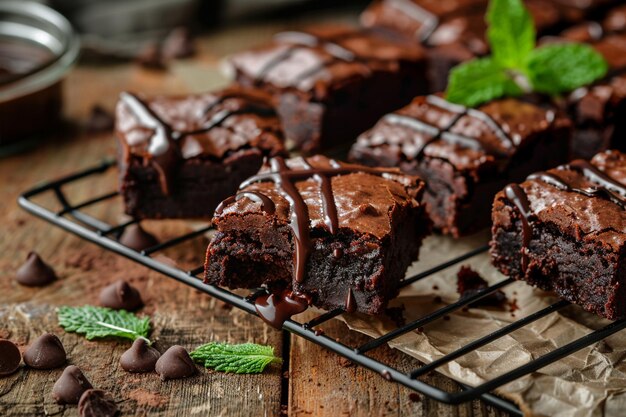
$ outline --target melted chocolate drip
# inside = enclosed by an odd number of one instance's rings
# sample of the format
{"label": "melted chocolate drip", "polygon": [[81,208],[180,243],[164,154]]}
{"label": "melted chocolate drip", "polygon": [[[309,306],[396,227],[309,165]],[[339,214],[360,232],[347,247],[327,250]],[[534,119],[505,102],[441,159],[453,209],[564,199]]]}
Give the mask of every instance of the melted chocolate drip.
{"label": "melted chocolate drip", "polygon": [[303,295],[296,294],[286,289],[281,292],[261,295],[255,301],[255,308],[260,318],[273,327],[277,329],[281,329],[285,321],[289,319],[294,315],[304,312],[308,308],[309,302],[308,298]]}
{"label": "melted chocolate drip", "polygon": [[505,154],[498,149],[489,146],[478,137],[472,137],[450,132],[450,131],[463,116],[470,116],[481,121],[490,127],[494,134],[499,138],[501,145],[508,149],[514,145],[512,138],[487,114],[481,111],[454,104],[434,95],[430,95],[425,99],[428,103],[455,114],[449,124],[440,129],[436,126],[427,123],[414,117],[393,113],[387,115],[383,118],[391,124],[405,126],[430,136],[419,148],[415,158],[419,159],[423,158],[425,150],[430,144],[438,140],[442,140],[448,143],[479,151],[481,150],[494,155],[505,156]]}
{"label": "melted chocolate drip", "polygon": [[530,204],[526,194],[520,186],[516,184],[509,184],[504,189],[506,197],[515,205],[521,216],[522,224],[522,242],[521,253],[522,257],[521,262],[522,270],[525,274],[528,266],[528,250],[533,231],[529,218],[531,211]]}
{"label": "melted chocolate drip", "polygon": [[[120,100],[124,103],[139,120],[141,124],[153,130],[148,148],[148,152],[152,155],[152,165],[158,172],[162,191],[166,195],[170,194],[172,172],[177,168],[181,158],[180,151],[173,143],[186,136],[205,133],[221,125],[231,116],[250,113],[265,117],[275,115],[274,109],[262,103],[249,103],[236,110],[224,109],[213,114],[201,128],[191,131],[179,131],[175,130],[152,110],[149,105],[137,96],[124,91],[120,96]],[[245,97],[235,94],[222,94],[204,110],[206,114],[211,111],[228,99]]]}

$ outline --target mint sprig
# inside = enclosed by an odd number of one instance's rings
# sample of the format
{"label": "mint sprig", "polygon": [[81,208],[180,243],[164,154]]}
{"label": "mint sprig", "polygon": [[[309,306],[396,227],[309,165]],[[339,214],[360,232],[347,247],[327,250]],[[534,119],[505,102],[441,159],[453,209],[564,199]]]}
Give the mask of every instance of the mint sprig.
{"label": "mint sprig", "polygon": [[108,308],[85,305],[81,307],[60,307],[57,311],[59,323],[67,332],[74,332],[85,335],[88,340],[99,338],[113,337],[117,337],[129,339],[133,341],[140,338],[145,339],[149,344],[151,340],[147,339],[150,328],[150,321],[149,317],[138,317],[134,314],[123,310],[113,310]]}
{"label": "mint sprig", "polygon": [[261,373],[270,363],[282,363],[282,359],[274,356],[274,348],[270,346],[259,345],[254,343],[234,344],[212,342],[200,346],[190,353],[191,358],[196,362],[206,367],[225,372],[231,372],[239,374],[246,374]]}
{"label": "mint sprig", "polygon": [[452,102],[472,107],[503,96],[519,96],[525,93],[534,92],[552,95],[568,92],[606,76],[608,65],[604,57],[589,45],[570,42],[554,44],[536,47],[536,34],[532,18],[521,0],[491,0],[489,6],[486,19],[488,23],[487,37],[493,54],[489,57],[471,60],[456,67],[450,72],[447,99]]}

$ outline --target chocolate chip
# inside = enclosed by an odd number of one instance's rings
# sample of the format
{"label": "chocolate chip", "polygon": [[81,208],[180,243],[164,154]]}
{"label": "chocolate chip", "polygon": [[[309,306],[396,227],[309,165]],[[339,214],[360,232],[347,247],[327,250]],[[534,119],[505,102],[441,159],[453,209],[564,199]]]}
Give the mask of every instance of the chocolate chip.
{"label": "chocolate chip", "polygon": [[113,130],[114,124],[114,117],[107,111],[101,106],[96,104],[92,107],[90,115],[86,125],[86,129],[90,132],[104,132]]}
{"label": "chocolate chip", "polygon": [[120,359],[120,364],[124,370],[128,372],[141,373],[150,372],[155,370],[155,366],[161,354],[155,349],[148,345],[148,343],[143,339],[137,339],[128,350],[123,353]]}
{"label": "chocolate chip", "polygon": [[192,34],[188,28],[180,27],[171,31],[163,43],[162,54],[165,59],[175,59],[192,57],[196,53],[196,49]]}
{"label": "chocolate chip", "polygon": [[24,353],[24,362],[30,367],[36,369],[45,370],[57,368],[62,366],[67,362],[66,353],[62,344],[57,336],[49,333],[45,333],[34,341],[27,349]]}
{"label": "chocolate chip", "polygon": [[147,45],[140,51],[136,57],[136,62],[141,66],[148,69],[157,70],[162,70],[166,69],[166,64],[163,58],[162,52],[160,46],[156,43],[152,43]]}
{"label": "chocolate chip", "polygon": [[110,394],[102,390],[94,389],[89,389],[83,393],[79,401],[78,406],[79,413],[81,417],[114,417],[119,415],[119,410],[114,400]]}
{"label": "chocolate chip", "polygon": [[122,235],[119,240],[120,243],[132,249],[139,251],[146,249],[157,244],[158,244],[158,240],[151,234],[147,232],[138,224],[132,224],[126,227]]}
{"label": "chocolate chip", "polygon": [[66,367],[60,377],[55,383],[52,390],[52,398],[59,404],[77,404],[85,391],[93,388],[91,384],[87,379],[79,368],[71,364],[70,366]]}
{"label": "chocolate chip", "polygon": [[131,286],[123,280],[119,280],[102,289],[99,296],[99,301],[101,306],[116,309],[123,309],[129,311],[135,310],[143,305],[143,304],[140,294],[137,289]]}
{"label": "chocolate chip", "polygon": [[0,377],[5,376],[11,375],[18,369],[21,361],[21,354],[17,346],[13,342],[4,339],[0,339]]}
{"label": "chocolate chip", "polygon": [[15,277],[16,280],[19,284],[27,286],[44,286],[49,284],[54,281],[57,277],[53,269],[42,260],[36,252],[30,252],[27,257],[26,261],[17,271]]}
{"label": "chocolate chip", "polygon": [[155,369],[163,381],[171,379],[178,379],[188,377],[196,373],[196,367],[188,353],[182,346],[175,345],[171,347],[160,357],[156,363]]}

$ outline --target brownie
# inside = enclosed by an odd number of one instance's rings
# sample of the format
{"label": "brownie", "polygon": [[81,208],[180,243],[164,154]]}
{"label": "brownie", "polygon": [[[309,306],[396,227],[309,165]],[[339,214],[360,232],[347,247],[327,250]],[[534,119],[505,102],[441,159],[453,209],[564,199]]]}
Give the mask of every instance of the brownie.
{"label": "brownie", "polygon": [[213,222],[218,231],[208,247],[205,268],[205,282],[231,288],[251,288],[265,286],[276,294],[286,289],[320,308],[329,309],[341,308],[371,314],[382,313],[390,299],[397,295],[399,282],[404,277],[407,267],[417,258],[422,239],[428,233],[429,225],[421,203],[424,185],[418,177],[402,173],[396,169],[379,169],[338,162],[320,155],[305,159],[301,157],[285,160],[280,157],[271,159],[256,176],[243,183],[237,195],[226,200],[217,210]]}
{"label": "brownie", "polygon": [[544,41],[557,41],[568,40],[588,43],[604,56],[609,66],[607,77],[589,86],[580,88],[572,92],[560,104],[569,114],[575,125],[574,135],[572,141],[572,157],[588,159],[599,152],[608,149],[616,149],[626,151],[626,144],[622,139],[626,133],[626,5],[611,11],[602,22],[587,22],[564,31],[559,39],[551,38]]}
{"label": "brownie", "polygon": [[451,103],[436,95],[416,97],[411,104],[382,118],[375,127],[360,136],[350,152],[350,160],[370,166],[397,167],[410,174],[421,176],[426,182],[425,205],[436,229],[456,237],[472,233],[488,226],[492,197],[509,182],[522,180],[532,172],[553,167],[566,161],[570,134],[570,122],[559,112],[511,98],[497,100],[473,109]]}
{"label": "brownie", "polygon": [[626,221],[626,154],[611,150],[595,155],[591,161],[577,160],[554,169],[534,174],[521,184],[510,184],[496,195],[492,215],[493,220],[491,249],[492,263],[504,274],[545,290],[552,290],[559,296],[605,318],[614,319],[626,317]]}
{"label": "brownie", "polygon": [[301,32],[286,32],[277,34],[271,43],[253,50],[235,54],[230,61],[234,70],[236,80],[243,85],[255,86],[267,91],[276,97],[279,115],[287,138],[291,140],[297,148],[307,153],[352,142],[357,135],[373,125],[380,116],[406,104],[417,94],[425,92],[426,59],[423,48],[413,42],[396,40],[365,30],[358,30],[341,26],[325,26]]}
{"label": "brownie", "polygon": [[126,213],[137,218],[210,218],[216,206],[225,198],[235,192],[241,182],[258,171],[265,157],[284,153],[283,136],[271,97],[259,90],[231,87],[221,91],[190,96],[145,98],[128,93],[123,93],[117,107],[116,129],[119,145],[120,192],[124,200]]}

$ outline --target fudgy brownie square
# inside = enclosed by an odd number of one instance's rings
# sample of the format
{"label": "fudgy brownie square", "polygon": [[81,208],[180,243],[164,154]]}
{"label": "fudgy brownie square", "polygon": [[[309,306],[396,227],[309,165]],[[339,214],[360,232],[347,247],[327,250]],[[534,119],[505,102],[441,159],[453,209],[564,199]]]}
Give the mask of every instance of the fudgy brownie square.
{"label": "fudgy brownie square", "polygon": [[626,210],[626,155],[617,151],[606,151],[595,156],[590,163],[584,160],[577,160],[554,169],[534,174],[521,184],[510,184],[495,197],[492,215],[493,220],[491,250],[493,264],[504,274],[546,290],[551,290],[561,297],[603,317],[614,319],[626,317]]}
{"label": "fudgy brownie square", "polygon": [[117,107],[116,130],[119,145],[118,162],[120,173],[120,190],[124,200],[126,213],[137,218],[210,218],[216,206],[225,198],[235,192],[241,182],[258,171],[265,156],[284,154],[283,134],[270,96],[259,90],[231,87],[221,91],[190,96],[145,98],[128,93],[123,93]]}
{"label": "fudgy brownie square", "polygon": [[430,228],[421,203],[424,185],[418,177],[402,173],[396,169],[376,169],[338,162],[322,156],[307,158],[271,159],[256,176],[244,182],[238,193],[219,206],[213,221],[218,231],[208,247],[205,268],[205,282],[232,288],[251,288],[266,286],[277,295],[285,289],[323,309],[341,308],[371,314],[381,313],[389,300],[397,295],[399,283],[409,266],[417,257],[422,240]]}
{"label": "fudgy brownie square", "polygon": [[237,81],[243,85],[262,88],[275,96],[278,103],[278,110],[287,138],[292,140],[296,147],[307,153],[353,141],[357,135],[373,125],[380,116],[406,104],[416,95],[426,91],[426,61],[423,48],[416,43],[397,40],[367,31],[339,26],[326,26],[299,32],[286,32],[277,34],[271,43],[256,49],[236,54],[230,59]]}
{"label": "fudgy brownie square", "polygon": [[426,181],[425,204],[436,230],[458,237],[489,226],[492,197],[509,182],[522,180],[532,172],[553,167],[567,160],[571,123],[558,112],[515,99],[503,99],[494,101],[473,109],[451,103],[437,95],[416,97],[411,104],[382,118],[375,127],[360,136],[350,152],[350,160],[370,166],[397,167],[410,174],[419,176]]}

